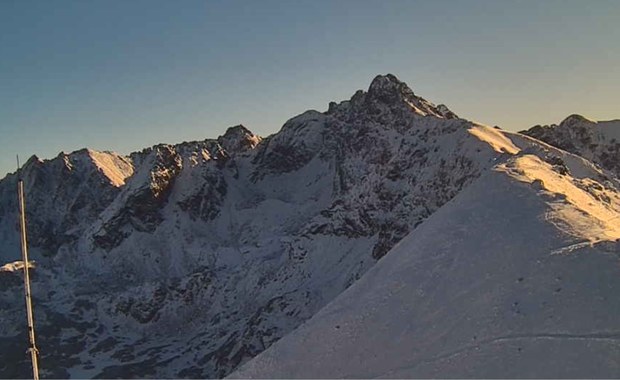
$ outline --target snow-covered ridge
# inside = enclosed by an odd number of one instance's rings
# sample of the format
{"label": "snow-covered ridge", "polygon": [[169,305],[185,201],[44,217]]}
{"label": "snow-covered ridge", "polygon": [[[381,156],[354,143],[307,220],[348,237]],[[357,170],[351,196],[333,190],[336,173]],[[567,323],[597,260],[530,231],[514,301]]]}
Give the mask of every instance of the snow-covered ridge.
{"label": "snow-covered ridge", "polygon": [[[547,194],[556,200],[549,204],[550,210],[545,218],[568,234],[589,242],[614,241],[620,238],[620,197],[617,190],[619,184],[617,180],[611,180],[600,170],[581,158],[551,147],[540,146],[533,140],[524,139],[517,135],[478,124],[469,130],[473,135],[490,144],[498,152],[510,154],[516,156],[496,166],[494,170],[502,172],[520,181],[535,185],[540,192]],[[524,152],[518,145],[524,146]],[[578,118],[579,122],[586,119]]]}
{"label": "snow-covered ridge", "polygon": [[[617,242],[620,225],[620,200],[616,179],[606,181],[602,172],[581,158],[523,137],[483,126],[473,126],[469,132],[505,154],[503,159],[403,239],[359,280],[301,326],[232,374],[231,378],[510,378],[616,377],[620,374],[615,356],[620,346],[620,322],[613,316],[620,305],[615,295],[620,289],[620,249]],[[581,178],[570,176],[576,172]]]}
{"label": "snow-covered ridge", "polygon": [[599,165],[605,169],[612,171],[616,176],[620,176],[620,120],[600,121],[594,121],[580,115],[570,115],[558,125],[542,126],[538,125],[520,133],[525,134],[570,152],[581,156]]}
{"label": "snow-covered ridge", "polygon": [[517,154],[520,150],[503,132],[491,127],[479,124],[474,124],[469,130],[470,133],[491,146],[497,153],[504,153]]}
{"label": "snow-covered ridge", "polygon": [[535,183],[540,189],[559,199],[551,205],[551,210],[546,218],[555,224],[566,233],[594,243],[602,241],[614,241],[620,238],[620,197],[614,188],[606,189],[603,185],[591,178],[577,179],[567,174],[571,171],[567,168],[567,172],[559,171],[550,164],[533,155],[524,155],[506,164],[498,166],[497,170],[502,171],[521,181],[528,183]]}

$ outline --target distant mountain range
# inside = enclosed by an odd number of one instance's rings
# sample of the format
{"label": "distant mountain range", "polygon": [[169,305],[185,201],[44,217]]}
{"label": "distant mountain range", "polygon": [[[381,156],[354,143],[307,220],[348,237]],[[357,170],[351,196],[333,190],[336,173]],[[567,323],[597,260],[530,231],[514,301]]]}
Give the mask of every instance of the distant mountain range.
{"label": "distant mountain range", "polygon": [[[26,186],[28,227],[31,255],[36,261],[33,289],[42,378],[195,377],[406,377],[620,377],[620,321],[615,316],[620,307],[619,239],[620,235],[620,121],[594,122],[573,114],[557,126],[538,126],[517,134],[461,119],[444,105],[436,105],[415,94],[404,82],[389,74],[375,77],[367,91],[357,91],[349,100],[330,104],[327,112],[308,111],[289,120],[277,134],[262,138],[242,126],[231,127],[217,139],[155,146],[127,156],[85,149],[48,160],[31,157],[22,169]],[[0,271],[0,378],[30,377],[20,273]],[[15,173],[0,180],[0,265],[20,259]]]}

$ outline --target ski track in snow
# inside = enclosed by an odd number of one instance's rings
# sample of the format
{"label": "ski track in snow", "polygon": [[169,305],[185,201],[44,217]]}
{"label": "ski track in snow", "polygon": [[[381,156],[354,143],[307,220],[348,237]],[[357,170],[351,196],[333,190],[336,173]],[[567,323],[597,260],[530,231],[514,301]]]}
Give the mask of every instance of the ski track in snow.
{"label": "ski track in snow", "polygon": [[593,341],[620,342],[620,332],[591,332],[593,333],[579,334],[551,333],[525,334],[519,334],[499,336],[478,341],[476,344],[467,345],[427,359],[422,359],[413,364],[401,367],[395,368],[387,372],[368,376],[367,374],[359,375],[347,375],[343,378],[379,378],[390,377],[390,374],[398,373],[402,371],[409,371],[409,373],[418,367],[425,364],[429,364],[454,357],[472,350],[477,350],[486,345],[491,345],[496,343],[500,343],[518,340],[566,340]]}

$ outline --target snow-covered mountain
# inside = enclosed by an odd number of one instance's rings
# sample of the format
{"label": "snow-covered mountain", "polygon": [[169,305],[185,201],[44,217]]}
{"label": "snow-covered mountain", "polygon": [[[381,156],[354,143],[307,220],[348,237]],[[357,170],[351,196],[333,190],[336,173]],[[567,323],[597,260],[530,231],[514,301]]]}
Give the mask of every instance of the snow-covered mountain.
{"label": "snow-covered mountain", "polygon": [[616,176],[620,176],[620,120],[602,121],[592,121],[580,115],[572,115],[563,120],[559,125],[543,126],[538,125],[520,133],[525,134],[567,151],[581,156],[604,168],[613,172]]}
{"label": "snow-covered mountain", "polygon": [[[38,261],[33,289],[43,377],[224,377],[328,306],[327,310],[360,287],[373,288],[384,265],[407,266],[413,251],[428,255],[427,277],[441,269],[435,266],[431,241],[457,245],[456,237],[484,245],[485,230],[461,211],[463,207],[489,214],[485,221],[492,225],[496,213],[509,214],[508,206],[525,210],[528,196],[539,201],[546,213],[509,219],[515,230],[555,231],[528,241],[519,231],[494,240],[497,245],[508,244],[507,253],[532,244],[534,250],[576,248],[567,236],[577,236],[600,245],[617,238],[614,219],[618,208],[615,177],[582,159],[533,139],[460,119],[444,105],[437,106],[414,94],[408,86],[390,74],[374,78],[367,92],[357,91],[350,100],[330,104],[327,112],[308,111],[288,121],[278,133],[263,139],[242,126],[231,127],[217,139],[171,145],[158,145],[126,157],[112,153],[83,150],[49,160],[30,159],[24,167],[28,207],[28,224],[33,258]],[[22,295],[15,273],[0,273],[0,351],[4,359],[0,365],[0,377],[29,377],[28,356],[13,347],[26,347]],[[9,263],[19,258],[15,190],[16,177],[13,173],[0,181],[0,259]],[[240,374],[251,376],[301,375],[261,364],[269,350]],[[470,264],[461,258],[451,269],[462,272],[462,288],[478,283],[479,277],[465,278]],[[321,316],[323,311],[275,349],[291,341]],[[457,306],[445,307],[454,319],[463,313]],[[487,192],[504,194],[500,201],[485,200]],[[484,270],[501,273],[494,258]],[[527,269],[529,257],[512,258]],[[487,286],[501,286],[493,272]],[[426,309],[402,302],[422,315]],[[411,281],[425,281],[412,270]],[[274,372],[253,372],[255,368],[268,368]],[[321,373],[332,378],[345,372]],[[503,227],[501,220],[488,231]],[[432,320],[432,313],[421,318]]]}
{"label": "snow-covered mountain", "polygon": [[620,235],[620,197],[617,191],[618,181],[606,182],[605,174],[583,159],[514,134],[502,133],[517,149],[465,189],[400,242],[363,277],[299,328],[248,363],[231,376],[237,378],[607,378],[619,377],[620,322],[616,316],[620,308],[620,265],[618,239]]}

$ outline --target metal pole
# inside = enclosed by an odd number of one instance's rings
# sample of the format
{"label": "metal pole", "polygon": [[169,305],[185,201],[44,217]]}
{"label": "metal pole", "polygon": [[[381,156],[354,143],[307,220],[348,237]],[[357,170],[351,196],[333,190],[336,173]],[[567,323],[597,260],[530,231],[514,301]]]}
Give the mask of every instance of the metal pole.
{"label": "metal pole", "polygon": [[31,357],[34,380],[39,380],[38,361],[38,351],[36,347],[31,293],[29,271],[29,264],[27,246],[25,208],[24,186],[19,167],[19,158],[18,160],[18,185],[19,203],[20,219],[21,241],[21,248],[23,264],[25,297],[30,347],[29,350]]}

